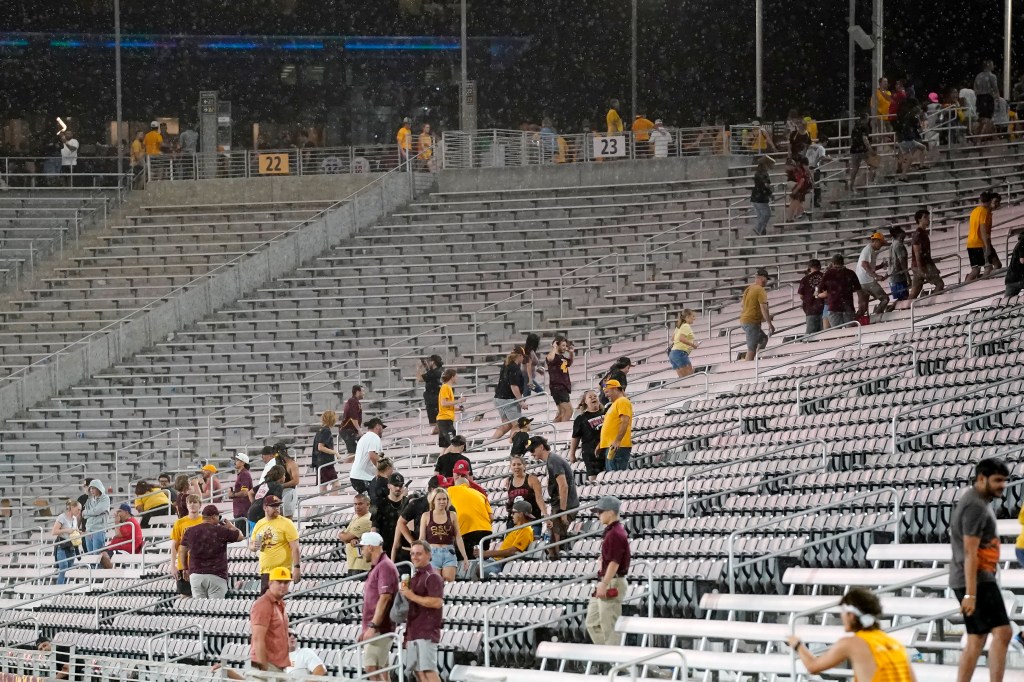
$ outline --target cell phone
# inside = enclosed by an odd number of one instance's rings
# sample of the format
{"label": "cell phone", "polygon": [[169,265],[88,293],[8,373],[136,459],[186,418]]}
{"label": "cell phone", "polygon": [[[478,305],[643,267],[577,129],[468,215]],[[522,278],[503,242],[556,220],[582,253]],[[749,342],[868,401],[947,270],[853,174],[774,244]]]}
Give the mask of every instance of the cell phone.
{"label": "cell phone", "polygon": [[[618,592],[617,588],[609,588],[606,592],[606,598],[614,598],[618,596]],[[592,597],[597,598],[597,591],[596,588],[592,594]]]}

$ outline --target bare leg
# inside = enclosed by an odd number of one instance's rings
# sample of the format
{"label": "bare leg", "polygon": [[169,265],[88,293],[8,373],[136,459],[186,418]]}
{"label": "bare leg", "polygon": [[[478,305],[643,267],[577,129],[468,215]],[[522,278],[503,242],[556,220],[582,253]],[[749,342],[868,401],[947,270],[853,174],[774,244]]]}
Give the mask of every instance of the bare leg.
{"label": "bare leg", "polygon": [[991,635],[991,642],[988,650],[987,663],[990,674],[990,682],[1002,682],[1006,666],[1007,649],[1012,635],[1012,628],[1009,626],[1001,626],[992,630]]}
{"label": "bare leg", "polygon": [[968,635],[966,646],[962,652],[958,669],[958,682],[970,682],[972,678],[986,637],[983,635]]}
{"label": "bare leg", "polygon": [[454,582],[456,579],[457,571],[457,567],[453,567],[449,566],[442,569],[441,573],[443,578],[446,582]]}
{"label": "bare leg", "polygon": [[106,552],[101,552],[99,559],[99,563],[103,569],[112,569],[113,567],[112,561],[109,554]]}

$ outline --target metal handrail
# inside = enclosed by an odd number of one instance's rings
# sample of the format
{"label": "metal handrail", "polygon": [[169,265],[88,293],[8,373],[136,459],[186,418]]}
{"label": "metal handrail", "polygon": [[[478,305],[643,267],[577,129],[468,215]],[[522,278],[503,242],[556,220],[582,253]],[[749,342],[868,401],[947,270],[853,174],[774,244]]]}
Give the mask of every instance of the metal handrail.
{"label": "metal handrail", "polygon": [[[490,648],[493,641],[507,638],[549,625],[573,618],[583,612],[578,610],[547,621],[538,622],[493,636],[490,633],[490,618],[493,610],[516,602],[526,598],[535,596],[577,584],[595,581],[594,576],[582,576],[571,580],[556,582],[550,585],[487,604],[484,611],[482,628],[483,632],[484,666],[490,668]],[[630,597],[623,595],[623,603],[631,602],[647,598],[649,615],[653,613],[653,600],[654,596],[653,581],[653,571],[648,571],[646,578],[648,585],[647,592]],[[644,564],[650,567],[646,562],[638,562],[637,565]]]}
{"label": "metal handrail", "polygon": [[194,629],[198,632],[198,637],[199,652],[202,653],[205,649],[205,631],[202,623],[191,623],[174,630],[162,632],[148,639],[146,645],[146,653],[147,657],[150,661],[154,661],[154,643],[158,640],[163,641],[163,652],[164,662],[175,662],[194,655],[190,653],[185,653],[178,657],[168,658],[167,643],[169,639],[170,635],[185,632]]}
{"label": "metal handrail", "polygon": [[[821,437],[786,446],[763,453],[751,455],[721,463],[708,465],[685,473],[683,480],[684,485],[683,498],[683,518],[689,518],[690,501],[689,496],[689,483],[691,476],[702,474],[728,467],[744,462],[756,460],[780,453],[802,448],[811,443],[821,444],[821,464],[815,467],[788,472],[783,478],[794,474],[827,469],[829,462],[829,451],[827,443]],[[721,491],[712,495],[692,500],[696,503],[749,488],[754,486],[747,485]],[[759,486],[770,481],[766,479],[754,485]],[[775,477],[772,481],[781,479]]]}
{"label": "metal handrail", "polygon": [[[134,591],[141,587],[159,582],[169,581],[172,579],[167,576],[162,575],[157,577],[148,579],[141,582],[137,582],[127,586],[113,590],[104,592],[102,597],[110,597],[118,594],[122,594]],[[100,607],[98,598],[95,605],[95,618],[96,622],[100,623]]]}
{"label": "metal handrail", "polygon": [[[329,593],[322,593],[318,591],[344,583],[365,581],[370,571],[364,571],[359,573],[348,575],[342,578],[301,590],[289,592],[284,598],[285,600],[304,595],[314,595],[329,597],[334,596]],[[322,612],[290,622],[294,624],[320,618],[346,610],[360,605],[346,603],[331,611]],[[395,562],[396,569],[401,566],[408,566],[411,573],[415,567],[410,561]]]}
{"label": "metal handrail", "polygon": [[[795,635],[798,620],[833,609],[841,605],[841,597],[822,605],[791,614],[789,618],[790,636]],[[883,589],[873,592],[877,595],[895,592],[908,587],[914,587],[921,583],[939,578],[949,574],[949,568],[924,576],[887,586]],[[927,618],[918,622],[912,622],[890,627],[885,631],[890,632],[907,629],[923,622],[929,622],[936,619],[960,613],[959,609]],[[792,680],[797,680],[797,672],[796,663],[797,657],[796,648],[790,649]]]}
{"label": "metal handrail", "polygon": [[[895,542],[899,543],[900,501],[900,492],[891,486],[861,493],[833,502],[778,517],[774,517],[734,531],[727,538],[728,550],[729,586],[730,593],[735,593],[736,569],[778,556],[785,555],[827,542],[881,527],[895,526]],[[847,504],[870,497],[875,497],[881,493],[890,493],[893,498],[893,521],[883,522],[869,526],[862,526],[850,531],[805,543],[801,547],[775,552],[737,563],[735,559],[734,541],[737,536],[786,521]]]}
{"label": "metal handrail", "polygon": [[383,182],[395,174],[402,174],[411,169],[411,161],[403,161],[398,167],[377,178],[299,224],[251,248],[247,252],[196,277],[172,291],[124,316],[46,356],[1,378],[0,383],[17,377],[25,382],[25,377],[20,375],[27,373],[31,369],[47,363],[59,353],[65,353],[71,348],[79,345],[95,337],[117,329],[141,312],[172,298],[192,287],[198,282],[208,279],[236,265],[243,259],[252,255],[270,244],[294,233],[303,227],[312,224],[343,205],[350,204],[355,209],[353,198],[364,193],[369,194],[371,187],[378,186],[383,194]]}
{"label": "metal handrail", "polygon": [[[582,511],[586,511],[595,507],[596,502],[535,519],[524,524],[498,531],[485,536],[479,540],[477,545],[478,553],[477,561],[479,568],[479,578],[484,580],[485,559],[483,555],[487,544],[494,539],[503,537],[516,531],[532,527],[537,524],[548,524],[554,519],[570,515],[577,515]],[[573,537],[550,543],[520,552],[512,556],[498,560],[490,559],[496,564],[502,564],[514,560],[537,554],[551,547],[556,547],[580,539],[597,535],[603,531],[593,531],[586,533],[574,535]]]}
{"label": "metal handrail", "polygon": [[625,255],[618,252],[615,252],[598,258],[590,262],[564,273],[559,273],[559,292],[558,296],[559,304],[559,317],[565,317],[564,302],[567,300],[566,293],[569,289],[575,288],[603,274],[607,266],[603,266],[603,269],[598,273],[574,282],[567,289],[565,285],[565,280],[570,276],[579,271],[610,259],[614,259],[614,266],[612,269],[612,277],[616,293],[618,293],[618,287],[619,275],[621,268],[621,260]]}
{"label": "metal handrail", "polygon": [[616,682],[619,678],[618,673],[629,668],[631,671],[630,676],[632,682],[636,682],[637,678],[635,668],[640,664],[663,657],[675,655],[679,657],[681,664],[681,674],[677,679],[684,680],[689,680],[689,670],[686,658],[685,653],[682,649],[675,647],[661,649],[613,666],[609,669],[608,678],[609,682]]}
{"label": "metal handrail", "polygon": [[[779,349],[797,344],[806,342],[808,340],[845,327],[854,326],[857,332],[856,348],[861,348],[862,340],[862,326],[856,319],[852,321],[821,331],[799,337],[791,341],[785,342],[771,349],[766,349],[755,354],[755,381],[760,381],[759,362],[762,356],[777,352]],[[810,357],[834,351],[834,347],[824,350],[820,350],[785,363],[770,368],[776,370],[806,360]]]}
{"label": "metal handrail", "polygon": [[[974,349],[973,328],[975,324],[985,322],[1002,319],[1007,315],[1012,315],[1015,310],[1018,312],[1024,311],[1024,305],[1017,305],[1001,306],[993,309],[992,314],[984,317],[968,320],[967,337],[968,355],[974,355]],[[987,340],[986,343],[991,343],[1002,340],[1008,336],[1016,336],[1020,334],[1020,330],[1013,330],[1010,334]]]}
{"label": "metal handrail", "polygon": [[[867,380],[853,384],[846,384],[829,394],[801,402],[801,386],[805,380],[821,379],[832,374],[849,371],[864,366],[871,357],[863,357],[837,367],[829,367],[825,372],[818,374],[803,376],[798,379],[795,386],[797,412],[800,413],[801,409],[805,408],[838,395],[898,374],[903,374],[906,370],[895,371],[891,367],[887,374],[877,374]],[[911,343],[901,343],[895,346],[891,346],[884,349],[886,354],[890,355],[899,349],[909,349],[911,356],[911,368],[914,376],[918,376],[917,350],[915,345]]]}
{"label": "metal handrail", "polygon": [[309,390],[310,405],[313,410],[315,416],[315,408],[312,397],[314,389],[313,388],[314,383],[318,385],[332,383],[334,380],[326,379],[321,382],[311,382],[311,379],[324,374],[336,372],[341,368],[351,363],[355,363],[356,384],[360,383],[361,369],[361,364],[358,357],[347,359],[328,368],[309,374],[302,376],[298,381],[298,398],[300,414],[304,414],[304,408],[303,399],[306,393],[302,388],[308,384]]}
{"label": "metal handrail", "polygon": [[[910,441],[915,438],[897,439],[897,421],[900,416],[911,414],[972,395],[985,392],[1008,383],[1024,381],[1024,376],[1015,376],[1000,380],[993,383],[989,383],[967,391],[958,391],[956,396],[931,401],[926,403],[905,408],[895,407],[891,417],[891,454],[897,454],[897,444]],[[928,434],[915,434],[916,438]],[[979,419],[979,415],[970,419]]]}
{"label": "metal handrail", "polygon": [[396,632],[379,634],[366,640],[360,640],[352,644],[347,645],[340,648],[338,653],[353,650],[358,650],[359,662],[359,669],[365,671],[365,667],[363,659],[365,645],[384,640],[393,640],[397,653],[396,662],[373,672],[363,672],[352,678],[358,680],[367,679],[376,674],[388,674],[390,679],[390,671],[396,671],[400,678],[404,674],[402,637]]}
{"label": "metal handrail", "polygon": [[[14,620],[5,620],[0,623],[0,628],[2,628],[4,634],[2,647],[11,646],[10,639],[10,626],[21,623],[31,621],[35,623],[35,638],[38,639],[41,626],[38,614],[26,615]],[[13,646],[18,646],[19,642]]]}
{"label": "metal handrail", "polygon": [[[949,424],[922,432],[917,432],[911,437],[900,439],[896,442],[897,445],[935,434],[948,432],[949,426],[958,426],[1015,410],[1024,409],[1024,402],[1021,403],[991,410],[982,414],[956,418],[952,424]],[[1017,377],[1016,381],[1024,381],[1024,377]]]}
{"label": "metal handrail", "polygon": [[[213,457],[212,442],[212,418],[226,410],[236,407],[240,407],[249,404],[258,398],[267,397],[267,437],[270,438],[272,434],[272,415],[273,413],[272,402],[273,395],[269,392],[265,392],[253,395],[241,401],[217,409],[204,415],[206,418],[206,431],[207,457]],[[246,418],[250,415],[224,415],[225,423],[220,425],[221,430],[231,422],[240,417]]]}
{"label": "metal handrail", "polygon": [[[703,218],[698,217],[687,221],[667,230],[654,234],[643,241],[643,265],[644,281],[647,281],[651,257],[655,253],[667,247],[696,237],[698,252],[698,258],[702,256],[703,242]],[[651,248],[651,244],[659,237],[669,233],[674,233],[694,222],[698,222],[698,232],[689,232],[682,237],[678,238],[673,241],[661,244],[655,248]]]}
{"label": "metal handrail", "polygon": [[[117,486],[121,475],[120,467],[121,461],[119,453],[135,446],[150,442],[157,437],[174,432],[176,443],[176,457],[177,465],[180,469],[181,463],[181,431],[182,427],[172,427],[116,449],[114,453],[114,478],[113,485],[115,493],[119,490]],[[153,448],[139,451],[131,461],[138,463],[138,458],[147,453],[159,450],[166,453],[166,448]]]}

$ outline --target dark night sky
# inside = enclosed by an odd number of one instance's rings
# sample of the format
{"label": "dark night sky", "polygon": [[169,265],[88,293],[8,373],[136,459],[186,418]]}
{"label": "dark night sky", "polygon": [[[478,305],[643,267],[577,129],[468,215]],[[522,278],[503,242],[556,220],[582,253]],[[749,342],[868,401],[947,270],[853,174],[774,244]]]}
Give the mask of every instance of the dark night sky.
{"label": "dark night sky", "polygon": [[[629,0],[470,0],[470,35],[530,35],[531,47],[518,59],[510,63],[474,53],[472,77],[479,80],[482,124],[509,127],[550,114],[562,130],[577,130],[583,120],[602,113],[607,97],[618,96],[629,111]],[[640,0],[640,104],[645,113],[683,126],[720,115],[731,122],[752,117],[754,112],[754,0]],[[410,15],[399,12],[399,6],[417,5],[420,0],[169,0],[161,5],[123,0],[123,31],[137,33],[315,35],[457,35],[458,2],[449,0],[434,6],[442,11]],[[767,118],[781,118],[791,106],[808,110],[820,119],[842,115],[846,100],[846,1],[765,0],[765,111]],[[886,72],[892,79],[911,72],[921,94],[974,76],[983,57],[994,58],[1001,72],[1003,3],[998,0],[921,3],[887,1]],[[0,21],[6,31],[110,31],[111,0],[79,0],[41,5],[61,15],[40,12],[40,0],[6,0],[13,10]],[[867,102],[870,52],[858,51],[858,107]],[[861,26],[869,30],[871,0],[858,0]],[[1024,35],[1024,3],[1018,2],[1018,34]]]}

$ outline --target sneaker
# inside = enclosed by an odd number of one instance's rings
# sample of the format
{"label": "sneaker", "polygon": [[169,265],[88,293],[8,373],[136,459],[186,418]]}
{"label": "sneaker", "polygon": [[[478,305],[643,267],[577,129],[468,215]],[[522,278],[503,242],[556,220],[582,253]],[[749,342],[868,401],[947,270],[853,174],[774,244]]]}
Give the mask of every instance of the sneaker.
{"label": "sneaker", "polygon": [[1011,638],[1010,643],[1010,648],[1014,650],[1017,654],[1024,654],[1024,632],[1018,632],[1015,636]]}

